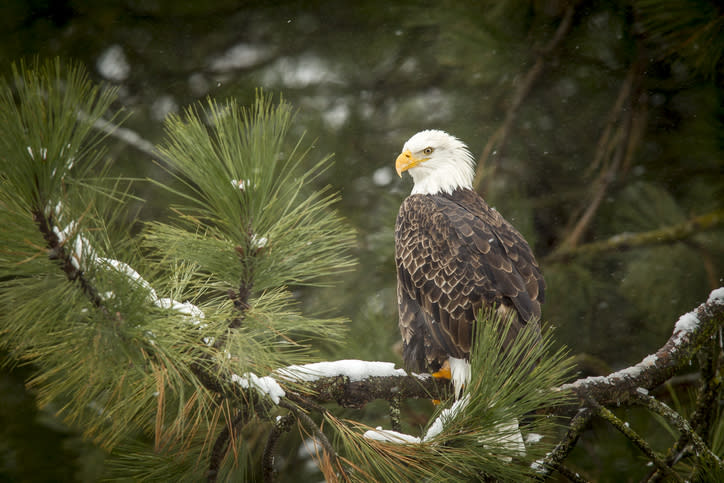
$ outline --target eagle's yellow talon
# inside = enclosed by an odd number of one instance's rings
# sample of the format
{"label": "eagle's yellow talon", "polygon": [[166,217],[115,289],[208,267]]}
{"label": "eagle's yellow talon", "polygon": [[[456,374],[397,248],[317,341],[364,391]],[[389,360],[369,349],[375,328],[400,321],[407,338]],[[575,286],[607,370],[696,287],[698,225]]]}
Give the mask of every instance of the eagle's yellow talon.
{"label": "eagle's yellow talon", "polygon": [[448,381],[452,377],[450,368],[449,367],[442,367],[439,371],[432,373],[432,377],[439,379],[448,379]]}

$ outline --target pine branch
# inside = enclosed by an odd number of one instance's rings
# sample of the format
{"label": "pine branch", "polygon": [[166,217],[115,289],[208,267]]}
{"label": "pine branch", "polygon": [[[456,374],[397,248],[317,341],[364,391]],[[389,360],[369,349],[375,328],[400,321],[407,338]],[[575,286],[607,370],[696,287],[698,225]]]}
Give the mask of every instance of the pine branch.
{"label": "pine branch", "polygon": [[238,432],[248,421],[250,415],[246,407],[236,413],[237,414],[231,422],[223,427],[217,437],[212,448],[211,454],[209,458],[209,468],[207,472],[207,481],[210,483],[217,481],[220,465],[228,450],[229,444],[229,440],[234,437],[232,433]]}
{"label": "pine branch", "polygon": [[48,215],[41,209],[35,208],[32,212],[33,218],[40,232],[47,243],[48,253],[48,258],[59,262],[68,280],[72,282],[77,281],[80,285],[83,292],[95,307],[102,310],[105,315],[108,315],[108,310],[105,306],[98,290],[85,275],[81,269],[79,263],[73,259],[73,255],[66,249],[65,245],[60,239],[58,235],[60,231],[59,227],[54,226],[52,217]]}
{"label": "pine branch", "polygon": [[289,432],[295,416],[291,413],[284,416],[279,416],[275,421],[271,431],[268,436],[262,458],[262,470],[264,482],[269,483],[273,482],[275,473],[274,462],[276,446],[282,434]]}
{"label": "pine branch", "polygon": [[[587,377],[561,386],[559,391],[571,391],[580,398],[582,407],[586,407],[588,398],[593,398],[600,404],[612,404],[625,405],[635,403],[638,389],[653,390],[684,368],[700,349],[724,323],[724,287],[712,292],[707,301],[679,319],[670,338],[655,354],[647,356],[639,363],[606,376]],[[392,401],[398,396],[402,399],[444,399],[450,395],[450,383],[423,375],[410,374],[371,376],[355,381],[341,373],[333,375],[324,375],[302,383],[308,398],[320,404],[333,402],[343,407],[360,408],[374,400]],[[276,371],[284,373],[283,369]]]}

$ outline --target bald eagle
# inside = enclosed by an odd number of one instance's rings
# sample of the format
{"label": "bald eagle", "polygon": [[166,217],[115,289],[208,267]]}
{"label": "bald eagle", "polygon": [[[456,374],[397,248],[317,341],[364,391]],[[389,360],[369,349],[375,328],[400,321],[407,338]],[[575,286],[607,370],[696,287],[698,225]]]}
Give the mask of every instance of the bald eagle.
{"label": "bald eagle", "polygon": [[512,310],[516,314],[503,347],[510,344],[524,325],[534,323],[540,337],[539,321],[544,294],[545,283],[530,247],[519,232],[473,190],[474,161],[466,145],[456,138],[440,130],[425,130],[414,135],[405,143],[402,152],[396,159],[396,170],[400,177],[405,170],[413,177],[414,185],[411,195],[403,201],[397,218],[395,232],[395,257],[397,268],[397,292],[404,363],[409,370],[420,372],[428,370],[438,377],[451,378],[458,397],[463,385],[471,379],[469,362],[474,325],[479,311],[485,307],[494,307],[505,314]]}

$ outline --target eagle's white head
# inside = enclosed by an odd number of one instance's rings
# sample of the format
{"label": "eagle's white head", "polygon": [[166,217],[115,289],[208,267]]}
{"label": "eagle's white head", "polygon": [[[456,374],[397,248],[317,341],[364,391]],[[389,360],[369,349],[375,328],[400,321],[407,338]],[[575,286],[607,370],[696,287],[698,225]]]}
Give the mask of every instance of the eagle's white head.
{"label": "eagle's white head", "polygon": [[471,189],[474,176],[474,161],[472,155],[466,145],[458,139],[441,130],[426,130],[417,133],[404,144],[402,153],[398,157],[396,161],[396,168],[398,175],[402,176],[402,171],[408,171],[412,177],[414,182],[412,194],[435,194],[443,192],[450,194],[456,189],[461,188]]}

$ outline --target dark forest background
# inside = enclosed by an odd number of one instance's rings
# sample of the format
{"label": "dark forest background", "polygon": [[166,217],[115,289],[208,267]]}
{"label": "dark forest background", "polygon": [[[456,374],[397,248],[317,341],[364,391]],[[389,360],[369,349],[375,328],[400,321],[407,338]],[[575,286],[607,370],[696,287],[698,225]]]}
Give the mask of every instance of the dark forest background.
{"label": "dark forest background", "polygon": [[[313,139],[317,158],[333,152],[335,164],[315,181],[341,192],[340,212],[357,231],[357,266],[339,286],[323,289],[301,289],[294,294],[308,309],[349,319],[347,345],[320,347],[322,357],[398,361],[393,233],[397,208],[412,186],[409,177],[397,178],[392,165],[404,141],[422,128],[444,129],[466,142],[480,162],[479,192],[525,235],[541,263],[548,287],[543,319],[557,328],[557,340],[579,358],[581,374],[603,374],[639,361],[667,340],[678,317],[705,300],[708,293],[724,282],[724,87],[724,9],[714,0],[415,2],[271,2],[83,1],[5,0],[0,8],[0,75],[9,76],[11,61],[58,56],[84,64],[94,79],[120,86],[119,106],[129,115],[123,126],[140,137],[110,138],[115,175],[174,182],[153,160],[147,148],[162,139],[164,117],[209,96],[220,100],[231,97],[250,105],[258,88],[285,99],[297,109],[293,131]],[[104,456],[45,410],[36,410],[32,393],[24,389],[27,368],[0,372],[0,481],[95,480]],[[644,475],[626,440],[603,426],[587,433],[572,456],[573,466],[599,481],[637,481]],[[134,183],[142,220],[166,217],[168,202],[151,183]],[[678,402],[687,404],[687,378],[669,385]],[[370,404],[368,418],[381,409]]]}

